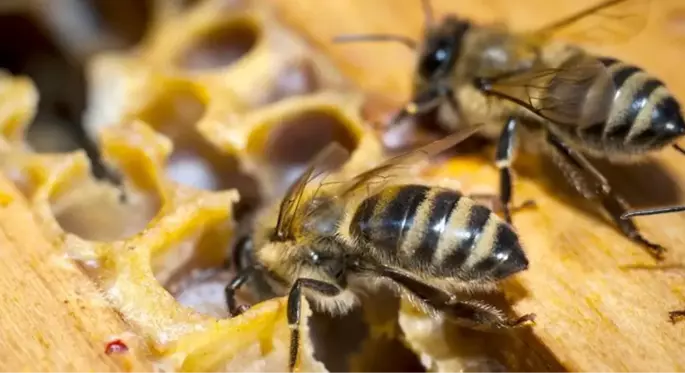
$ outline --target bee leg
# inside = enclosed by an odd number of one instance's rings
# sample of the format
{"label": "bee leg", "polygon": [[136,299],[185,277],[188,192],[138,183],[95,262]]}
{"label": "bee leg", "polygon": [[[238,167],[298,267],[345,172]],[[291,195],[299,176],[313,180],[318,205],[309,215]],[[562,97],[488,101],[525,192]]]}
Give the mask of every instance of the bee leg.
{"label": "bee leg", "polygon": [[289,358],[289,371],[293,372],[299,356],[300,338],[301,306],[302,294],[302,288],[305,287],[327,296],[337,296],[342,291],[335,285],[327,282],[306,278],[299,278],[294,283],[288,295],[287,310],[287,319],[291,332]]}
{"label": "bee leg", "polygon": [[[502,212],[503,208],[499,195],[493,194],[475,193],[477,194],[468,194],[467,197],[477,202],[478,200],[484,201],[491,210]],[[510,212],[514,213],[524,209],[537,207],[534,199],[527,199],[518,205],[514,205],[510,207]]]}
{"label": "bee leg", "polygon": [[478,301],[471,300],[463,301],[456,300],[456,297],[430,285],[410,277],[387,266],[381,266],[374,270],[381,275],[390,279],[403,287],[429,306],[447,315],[453,322],[476,329],[503,329],[530,325],[535,318],[535,314],[529,314],[513,319],[506,317],[502,311],[491,305]]}
{"label": "bee leg", "polygon": [[515,147],[515,140],[516,128],[518,121],[515,117],[510,117],[507,122],[501,133],[497,143],[495,159],[497,168],[500,170],[500,199],[502,211],[508,224],[512,222],[510,208],[510,204],[512,197],[512,186],[511,163],[513,159]]}
{"label": "bee leg", "polygon": [[602,203],[607,212],[611,215],[612,219],[617,223],[623,234],[635,242],[641,245],[647,249],[649,254],[658,260],[663,260],[666,249],[660,245],[649,241],[642,236],[632,219],[621,219],[621,217],[627,210],[627,204],[624,200],[612,193],[608,194],[610,195],[603,196]]}
{"label": "bee leg", "polygon": [[84,130],[80,127],[75,128],[73,134],[78,142],[86,153],[91,162],[91,171],[96,178],[110,182],[113,186],[117,188],[119,193],[119,203],[126,203],[128,200],[128,196],[123,185],[123,178],[120,172],[115,170],[106,163],[97,145],[91,140],[88,137]]}
{"label": "bee leg", "polygon": [[676,311],[673,311],[669,312],[669,316],[671,323],[675,324],[675,323],[684,318],[685,318],[685,310],[680,310]]}
{"label": "bee leg", "polygon": [[225,260],[224,264],[224,268],[229,268],[232,266],[238,271],[245,266],[245,262],[249,260],[249,256],[252,253],[253,247],[252,239],[250,235],[246,235],[241,238],[238,241],[233,247],[232,253],[230,257]]}
{"label": "bee leg", "polygon": [[235,297],[235,293],[239,288],[243,286],[255,271],[255,267],[246,267],[238,272],[236,276],[232,279],[225,289],[225,294],[228,311],[231,317],[237,316],[247,310],[248,306],[243,305],[239,306],[236,303]]}
{"label": "bee leg", "polygon": [[598,198],[604,209],[611,217],[625,236],[647,249],[648,253],[658,260],[662,260],[666,249],[660,245],[650,242],[642,236],[632,219],[622,219],[622,215],[626,213],[629,207],[623,199],[613,191],[607,180],[580,154],[566,145],[553,135],[548,134],[547,139],[554,161],[563,172],[567,179],[585,198],[590,199]]}
{"label": "bee leg", "polygon": [[483,330],[492,330],[524,327],[532,325],[535,318],[535,314],[527,314],[517,318],[512,319],[505,316],[502,311],[487,303],[475,300],[466,300],[462,301],[452,301],[438,308],[443,312],[455,323],[474,329]]}

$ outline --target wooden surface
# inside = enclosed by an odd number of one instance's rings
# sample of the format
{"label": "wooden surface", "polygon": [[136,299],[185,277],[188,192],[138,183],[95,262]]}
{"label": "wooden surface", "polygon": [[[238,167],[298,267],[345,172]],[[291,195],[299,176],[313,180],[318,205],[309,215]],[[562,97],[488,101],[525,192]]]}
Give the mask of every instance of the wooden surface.
{"label": "wooden surface", "polygon": [[[533,160],[517,160],[516,200],[535,198],[539,208],[514,215],[531,263],[529,271],[519,277],[520,291],[513,296],[517,313],[537,313],[537,325],[516,343],[495,345],[514,354],[530,350],[540,358],[518,364],[528,370],[564,369],[581,371],[616,370],[685,371],[685,323],[670,325],[666,311],[685,307],[685,270],[681,264],[685,258],[685,214],[640,219],[639,223],[647,236],[671,248],[665,263],[656,269],[653,260],[592,211],[590,204],[585,204]],[[106,342],[116,337],[126,338],[127,327],[115,313],[103,305],[91,281],[69,264],[42,238],[24,200],[4,179],[0,179],[0,189],[8,195],[0,195],[0,256],[0,283],[4,289],[0,302],[0,370],[101,371],[151,370],[136,348],[124,361],[104,354]],[[418,37],[422,17],[418,0],[352,0],[340,1],[282,0],[274,2],[285,19],[330,55],[363,88],[398,104],[408,97],[412,55],[400,45],[333,45],[328,41],[339,33],[396,32]],[[603,49],[607,52],[640,64],[665,81],[681,100],[685,100],[685,81],[680,70],[685,57],[685,4],[676,9],[678,0],[655,0],[657,11],[652,15],[649,31],[624,46]],[[658,156],[659,160],[635,167],[612,168],[610,175],[616,187],[637,206],[685,201],[681,186],[685,186],[685,172],[676,153],[668,151]],[[545,0],[508,1],[482,0],[433,0],[438,14],[458,10],[474,19],[489,20],[506,14],[515,26],[537,25],[590,1],[552,2]],[[454,159],[451,165],[442,169],[444,175],[486,188],[496,185],[496,173],[488,159],[464,162]],[[16,287],[22,291],[7,292]]]}
{"label": "wooden surface", "polygon": [[[521,157],[516,163],[515,200],[535,199],[539,208],[515,214],[514,221],[519,230],[531,263],[529,270],[518,278],[523,290],[514,295],[518,313],[535,312],[538,317],[532,335],[522,333],[520,341],[507,347],[514,354],[543,356],[547,363],[536,362],[515,364],[518,369],[541,370],[564,368],[575,371],[681,371],[685,369],[685,322],[674,326],[668,322],[668,311],[685,307],[685,270],[682,263],[685,258],[685,213],[641,219],[637,222],[647,237],[658,241],[670,249],[665,262],[658,265],[636,245],[624,238],[606,221],[564,185],[547,165]],[[326,51],[347,74],[364,89],[399,105],[408,98],[413,55],[402,45],[382,44],[333,45],[329,40],[342,33],[391,32],[418,38],[422,20],[420,1],[360,0],[317,2],[315,7],[310,0],[286,0],[276,2],[287,22],[309,37],[310,42]],[[653,1],[647,30],[628,43],[598,50],[641,65],[667,83],[680,100],[685,100],[685,82],[680,61],[685,61],[685,4],[678,0]],[[635,207],[684,202],[685,170],[682,156],[670,149],[639,166],[603,167],[614,185]],[[543,0],[507,1],[432,0],[438,15],[457,11],[476,20],[487,21],[501,19],[505,14],[515,28],[535,27],[594,1],[552,2]],[[492,189],[498,184],[492,162],[485,159],[466,167],[458,159],[443,170],[445,176]]]}
{"label": "wooden surface", "polygon": [[[3,292],[0,301],[0,371],[149,371],[153,368],[143,355],[127,326],[107,304],[94,285],[78,268],[44,238],[23,197],[4,177],[0,177],[1,202],[0,215],[0,286]],[[126,342],[130,349],[126,355],[109,355],[105,353],[107,344],[116,338]]]}

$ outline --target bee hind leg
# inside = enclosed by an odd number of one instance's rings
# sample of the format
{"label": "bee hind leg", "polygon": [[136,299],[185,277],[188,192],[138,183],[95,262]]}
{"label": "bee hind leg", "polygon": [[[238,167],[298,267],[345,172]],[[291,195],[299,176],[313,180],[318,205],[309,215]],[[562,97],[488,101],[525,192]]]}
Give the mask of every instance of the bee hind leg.
{"label": "bee hind leg", "polygon": [[660,245],[650,242],[642,236],[632,219],[622,217],[628,210],[629,206],[621,197],[614,192],[608,182],[587,160],[584,156],[569,147],[552,134],[547,134],[547,142],[553,159],[557,166],[561,169],[567,180],[580,193],[587,199],[599,199],[602,206],[625,236],[642,246],[657,260],[663,260],[666,249]]}
{"label": "bee hind leg", "polygon": [[294,283],[288,295],[287,308],[287,319],[291,331],[289,357],[289,371],[293,372],[299,358],[300,340],[301,307],[302,295],[302,288],[308,288],[324,295],[333,297],[341,293],[341,289],[337,286],[327,282],[306,278],[299,278]]}
{"label": "bee hind leg", "polygon": [[441,306],[440,310],[446,314],[452,322],[475,329],[483,330],[502,329],[525,327],[533,324],[535,318],[535,314],[527,314],[517,318],[509,318],[504,315],[502,311],[489,304],[475,300],[466,300],[462,301],[455,301]]}
{"label": "bee hind leg", "polygon": [[671,323],[675,324],[675,323],[684,319],[685,319],[685,310],[676,310],[678,311],[673,311],[669,312],[669,318],[671,322]]}
{"label": "bee hind leg", "polygon": [[492,330],[514,328],[528,326],[533,322],[535,315],[529,314],[516,318],[509,318],[500,310],[493,306],[483,302],[472,300],[457,301],[456,297],[430,285],[410,277],[387,266],[382,266],[376,269],[379,274],[392,280],[403,287],[429,306],[445,314],[452,322],[475,329]]}
{"label": "bee hind leg", "polygon": [[653,243],[642,236],[632,219],[621,219],[621,217],[627,210],[627,204],[619,197],[611,193],[610,195],[606,196],[602,199],[603,206],[622,231],[622,233],[635,242],[645,247],[654,258],[658,260],[663,260],[666,249],[659,244]]}

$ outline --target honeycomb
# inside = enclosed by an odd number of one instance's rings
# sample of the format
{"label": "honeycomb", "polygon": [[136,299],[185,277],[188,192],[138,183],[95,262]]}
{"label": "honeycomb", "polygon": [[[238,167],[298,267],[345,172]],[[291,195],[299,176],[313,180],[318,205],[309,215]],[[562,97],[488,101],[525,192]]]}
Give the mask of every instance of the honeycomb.
{"label": "honeycomb", "polygon": [[[20,76],[0,75],[0,168],[22,194],[46,235],[64,260],[74,261],[96,282],[106,303],[118,312],[153,359],[162,369],[178,371],[286,371],[289,330],[285,317],[285,297],[259,302],[239,317],[227,317],[222,293],[232,271],[224,264],[237,237],[247,230],[257,208],[274,204],[310,159],[327,144],[336,140],[351,152],[341,172],[348,176],[369,168],[386,154],[364,111],[365,96],[351,87],[329,61],[281,24],[265,1],[206,0],[182,6],[162,1],[143,41],[132,50],[97,54],[88,65],[89,98],[84,120],[89,135],[98,142],[106,163],[123,175],[123,186],[94,179],[86,153],[36,154],[25,144],[24,135],[34,116],[39,96],[31,81]],[[456,346],[461,334],[418,312],[389,294],[368,295],[363,309],[343,318],[327,318],[307,308],[303,324],[303,356],[297,368],[305,371],[370,370],[439,371],[504,369],[484,360],[472,346],[466,354]],[[11,194],[0,191],[0,203],[16,203]],[[255,300],[248,294],[240,294],[242,301]]]}

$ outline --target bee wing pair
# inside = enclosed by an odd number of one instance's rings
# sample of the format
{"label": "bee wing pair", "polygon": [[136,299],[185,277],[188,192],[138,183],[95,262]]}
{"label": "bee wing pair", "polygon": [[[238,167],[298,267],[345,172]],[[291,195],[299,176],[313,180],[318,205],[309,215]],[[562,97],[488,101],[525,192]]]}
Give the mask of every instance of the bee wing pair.
{"label": "bee wing pair", "polygon": [[[452,147],[466,139],[480,130],[483,124],[477,124],[452,133],[443,138],[416,149],[391,158],[371,169],[361,173],[349,180],[333,184],[329,194],[336,200],[348,198],[354,193],[362,190],[366,193],[372,193],[380,188],[393,178],[400,176],[400,170],[404,167],[417,163],[434,156]],[[306,189],[321,176],[325,176],[334,167],[341,164],[343,160],[347,158],[347,151],[337,143],[332,143],[322,150],[318,154],[299,178],[289,188],[281,203],[276,229],[276,234],[280,237],[287,237],[292,227],[293,223],[303,207],[302,196]],[[334,206],[333,199],[326,203],[321,203],[314,206],[308,206],[307,214],[313,214]]]}
{"label": "bee wing pair", "polygon": [[[304,171],[287,190],[281,202],[275,232],[276,236],[282,239],[287,237],[291,229],[294,218],[301,206],[302,195],[309,184],[323,173],[340,165],[347,159],[348,153],[338,142],[329,145],[319,152]],[[319,173],[315,173],[318,169]]]}
{"label": "bee wing pair", "polygon": [[614,82],[612,76],[604,61],[584,54],[570,59],[557,68],[549,68],[545,67],[529,69],[524,71],[504,74],[491,78],[477,78],[476,85],[486,93],[514,102],[539,116],[556,124],[588,128],[594,125],[604,123],[609,116],[612,102],[619,88]]}
{"label": "bee wing pair", "polygon": [[[605,61],[587,56],[582,56],[567,61],[559,67],[552,68],[541,66],[491,77],[482,77],[476,80],[476,85],[485,92],[516,103],[543,118],[558,124],[569,125],[590,126],[604,122],[609,116],[610,104],[618,90],[607,67],[612,64],[610,59]],[[647,23],[650,5],[650,0],[609,0],[560,20],[535,30],[521,33],[521,37],[533,48],[539,48],[553,40],[563,40],[576,43],[613,44],[628,41],[644,29]]]}

